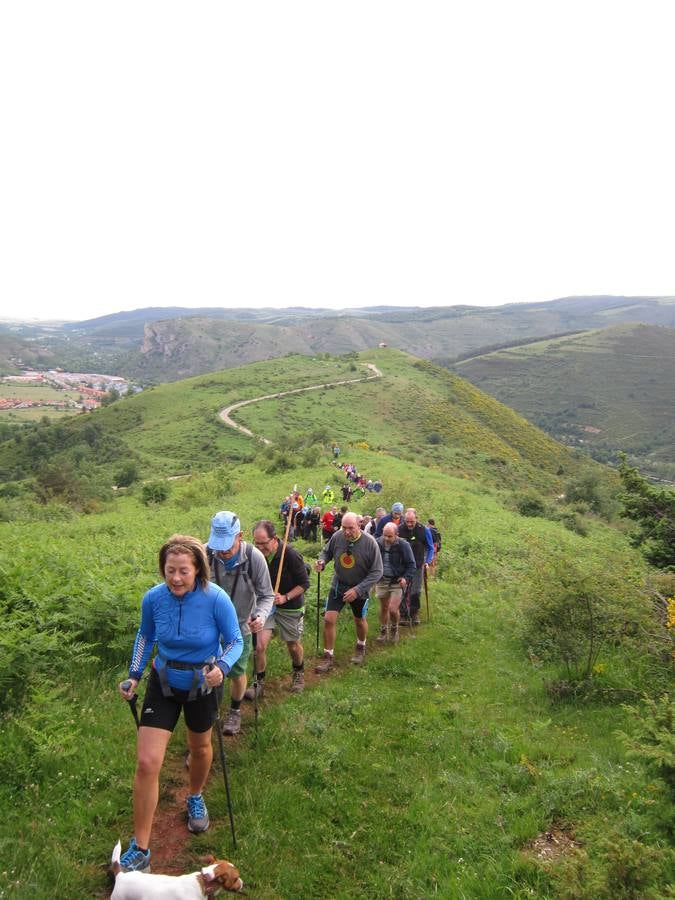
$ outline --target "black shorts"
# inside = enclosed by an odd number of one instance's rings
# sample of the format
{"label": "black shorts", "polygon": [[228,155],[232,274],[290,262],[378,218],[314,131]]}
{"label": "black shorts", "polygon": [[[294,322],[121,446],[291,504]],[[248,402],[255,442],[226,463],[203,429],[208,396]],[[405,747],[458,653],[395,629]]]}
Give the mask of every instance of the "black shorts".
{"label": "black shorts", "polygon": [[[343,598],[344,593],[350,588],[346,585],[342,584],[332,585],[328,593],[324,609],[324,611],[335,611],[339,613],[347,603]],[[366,618],[368,613],[368,595],[364,598],[358,598],[349,604],[354,618]]]}
{"label": "black shorts", "polygon": [[[194,700],[188,700],[189,691],[185,690],[173,689],[173,696],[167,698],[163,696],[158,674],[153,666],[151,670],[143,702],[140,722],[141,726],[161,729],[173,732],[183,708],[186,727],[194,733],[204,733],[212,727],[216,716],[215,704],[213,694],[198,694]],[[219,703],[222,695],[222,685],[215,691]]]}

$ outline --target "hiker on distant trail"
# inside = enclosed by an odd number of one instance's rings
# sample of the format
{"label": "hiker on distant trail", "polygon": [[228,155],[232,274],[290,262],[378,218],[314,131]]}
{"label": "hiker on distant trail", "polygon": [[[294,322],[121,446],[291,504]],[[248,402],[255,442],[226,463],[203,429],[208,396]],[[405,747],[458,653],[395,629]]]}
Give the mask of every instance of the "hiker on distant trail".
{"label": "hiker on distant trail", "polygon": [[434,552],[433,543],[429,529],[417,520],[417,514],[415,508],[408,508],[405,512],[403,524],[399,525],[398,532],[399,536],[410,543],[417,568],[409,591],[407,608],[401,611],[401,625],[420,625],[419,611],[424,571],[432,561]]}
{"label": "hiker on distant trail", "polygon": [[304,539],[310,542],[316,542],[318,539],[318,531],[321,521],[321,511],[319,506],[313,506],[305,518],[305,528]]}
{"label": "hiker on distant trail", "polygon": [[434,556],[429,568],[433,575],[435,573],[436,566],[441,549],[442,543],[441,533],[436,526],[434,518],[428,518],[427,527],[430,533],[434,547]]}
{"label": "hiker on distant trail", "polygon": [[[308,570],[301,554],[291,546],[286,544],[278,589],[274,596],[274,606],[257,638],[256,658],[257,690],[258,698],[263,695],[267,661],[266,651],[274,632],[278,632],[280,639],[286,643],[292,663],[292,678],[290,690],[296,694],[304,689],[304,655],[302,641],[304,622],[304,595],[309,586]],[[277,535],[274,524],[268,520],[260,520],[253,528],[253,540],[255,547],[265,555],[272,585],[276,586],[282,556],[283,544]],[[254,700],[255,684],[244,693],[245,699]]]}
{"label": "hiker on distant trail", "polygon": [[338,445],[334,445],[332,449],[333,455],[336,460],[339,457],[340,453],[340,449]]}
{"label": "hiker on distant trail", "polygon": [[324,513],[321,519],[322,531],[322,537],[325,542],[329,541],[334,532],[333,524],[335,515],[337,512],[337,506],[334,505]]}
{"label": "hiker on distant trail", "polygon": [[243,540],[240,522],[235,513],[228,511],[220,511],[213,516],[208,544],[208,552],[211,569],[211,579],[226,590],[235,607],[244,643],[243,653],[229,674],[230,682],[230,707],[223,726],[223,735],[235,735],[241,731],[241,704],[247,685],[247,667],[252,647],[252,632],[260,634],[273,606],[274,594],[266,561],[260,550]]}
{"label": "hiker on distant trail", "polygon": [[388,522],[393,521],[397,526],[401,524],[404,510],[404,505],[400,502],[396,502],[392,504],[391,513],[385,515],[379,519],[376,530],[376,537],[381,536],[384,527]]}
{"label": "hiker on distant trail", "polygon": [[341,491],[343,500],[347,503],[351,500],[352,495],[353,491],[349,483],[345,483],[342,487]]}
{"label": "hiker on distant trail", "polygon": [[334,563],[334,576],[326,599],[323,630],[324,652],[322,661],[314,670],[319,674],[325,674],[333,668],[338,615],[346,603],[350,604],[354,619],[357,641],[351,663],[361,664],[365,656],[368,629],[367,616],[369,590],[382,578],[382,558],[375,540],[361,531],[355,514],[348,512],[343,517],[341,530],[336,532],[321,553],[314,569],[320,573],[331,559]]}
{"label": "hiker on distant trail", "polygon": [[[192,832],[204,832],[209,826],[209,818],[202,794],[212,763],[212,726],[214,718],[214,700],[210,693],[202,693],[202,687],[217,690],[242,654],[243,643],[234,607],[226,593],[210,582],[208,560],[201,541],[191,536],[173,535],[159,550],[159,570],[165,580],[145,593],[141,607],[141,620],[133,648],[128,680],[119,684],[120,695],[131,702],[155,643],[157,647],[144,698],[137,738],[137,765],[133,788],[134,836],[120,860],[123,871],[149,869],[151,829],[159,791],[159,775],[171,735],[183,709],[191,758],[189,774],[190,792],[187,799],[188,829]],[[208,668],[209,659],[216,660],[213,669]]]}
{"label": "hiker on distant trail", "polygon": [[398,526],[390,521],[384,527],[382,535],[376,539],[382,556],[383,568],[383,576],[376,586],[376,596],[380,603],[380,629],[377,639],[378,643],[390,642],[397,643],[399,639],[400,606],[403,594],[414,579],[416,568],[415,561],[410,544],[398,537]]}
{"label": "hiker on distant trail", "polygon": [[335,497],[330,485],[326,485],[323,492],[322,497],[322,505],[326,506],[330,506],[334,503]]}
{"label": "hiker on distant trail", "polygon": [[316,506],[318,503],[318,499],[314,493],[312,488],[310,486],[306,492],[304,500],[305,500],[305,506]]}

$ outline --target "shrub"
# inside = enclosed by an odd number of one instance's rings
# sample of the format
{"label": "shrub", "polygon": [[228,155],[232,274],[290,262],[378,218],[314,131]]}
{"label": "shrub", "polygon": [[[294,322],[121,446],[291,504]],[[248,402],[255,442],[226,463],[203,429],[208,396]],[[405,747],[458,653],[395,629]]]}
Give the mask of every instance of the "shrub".
{"label": "shrub", "polygon": [[651,775],[663,779],[675,798],[675,718],[672,699],[667,693],[656,699],[645,697],[641,706],[624,705],[624,709],[630,714],[633,725],[633,733],[617,732],[627,749],[629,755],[642,760]]}
{"label": "shrub", "polygon": [[123,465],[114,476],[115,484],[119,487],[128,487],[138,480],[139,475],[137,463],[130,461]]}
{"label": "shrub", "polygon": [[521,515],[529,517],[542,517],[546,515],[546,506],[542,498],[533,494],[527,494],[516,498],[516,508]]}
{"label": "shrub", "polygon": [[[609,560],[574,558],[559,551],[540,562],[533,577],[529,596],[523,607],[523,634],[531,657],[564,666],[567,682],[591,681],[601,653],[607,648],[634,645],[658,626],[649,600],[640,593],[637,576],[620,557]],[[643,644],[640,651],[647,654],[647,647]]]}
{"label": "shrub", "polygon": [[143,485],[141,493],[141,500],[144,505],[148,506],[154,504],[159,504],[165,502],[168,498],[170,493],[170,489],[167,482],[151,482]]}
{"label": "shrub", "polygon": [[624,455],[620,469],[621,480],[624,490],[621,496],[624,507],[622,515],[638,523],[638,527],[632,537],[633,544],[642,548],[645,557],[654,565],[660,568],[675,567],[675,491],[654,488],[632,468],[628,468]]}

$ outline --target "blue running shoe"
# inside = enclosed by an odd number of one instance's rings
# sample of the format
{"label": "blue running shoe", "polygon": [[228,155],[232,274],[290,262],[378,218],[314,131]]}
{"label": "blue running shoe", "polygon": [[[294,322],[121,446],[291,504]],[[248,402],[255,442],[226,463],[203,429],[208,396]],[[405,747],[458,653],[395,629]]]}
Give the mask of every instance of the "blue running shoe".
{"label": "blue running shoe", "polygon": [[122,855],[120,859],[120,864],[122,871],[126,872],[135,871],[144,872],[149,874],[151,872],[150,863],[150,850],[144,853],[138,848],[135,838],[132,838],[128,849]]}
{"label": "blue running shoe", "polygon": [[197,795],[189,795],[187,799],[188,819],[188,830],[193,833],[198,833],[205,832],[209,826],[209,817],[207,809],[201,794]]}

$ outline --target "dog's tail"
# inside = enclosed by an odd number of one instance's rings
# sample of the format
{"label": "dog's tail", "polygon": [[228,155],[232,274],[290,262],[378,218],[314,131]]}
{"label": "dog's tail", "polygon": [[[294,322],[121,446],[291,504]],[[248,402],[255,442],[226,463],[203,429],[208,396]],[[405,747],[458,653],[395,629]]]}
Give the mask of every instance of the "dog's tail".
{"label": "dog's tail", "polygon": [[121,844],[120,840],[118,840],[113,850],[111,860],[111,870],[115,878],[121,871],[120,859],[121,857]]}

